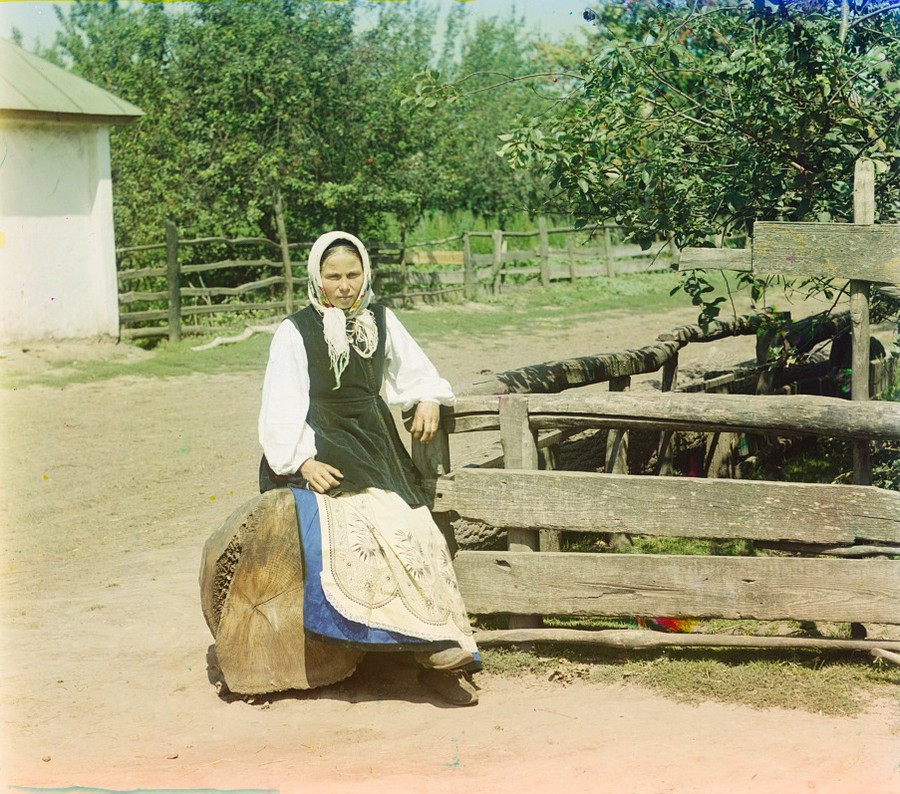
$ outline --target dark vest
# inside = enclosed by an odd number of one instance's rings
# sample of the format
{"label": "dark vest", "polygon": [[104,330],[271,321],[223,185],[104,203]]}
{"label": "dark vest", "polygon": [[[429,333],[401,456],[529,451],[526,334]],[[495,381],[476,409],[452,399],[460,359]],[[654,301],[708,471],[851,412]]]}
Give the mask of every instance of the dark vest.
{"label": "dark vest", "polygon": [[[310,384],[310,406],[306,421],[316,434],[317,460],[337,467],[344,475],[340,485],[328,492],[330,496],[375,487],[395,492],[411,506],[426,505],[418,474],[399,436],[390,410],[380,396],[385,364],[385,308],[373,303],[370,308],[374,314],[378,331],[378,345],[371,359],[362,358],[351,346],[348,364],[342,375],[340,387],[336,389],[323,331],[322,317],[311,305],[289,316],[302,336],[307,355]],[[263,456],[260,466],[260,491],[264,492],[273,488],[306,484],[300,474],[280,476],[274,474]]]}

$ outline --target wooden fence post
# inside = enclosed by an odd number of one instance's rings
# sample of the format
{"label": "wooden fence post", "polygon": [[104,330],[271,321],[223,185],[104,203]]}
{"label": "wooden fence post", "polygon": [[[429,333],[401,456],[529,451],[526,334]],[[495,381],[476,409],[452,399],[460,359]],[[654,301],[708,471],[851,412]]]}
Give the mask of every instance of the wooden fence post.
{"label": "wooden fence post", "polygon": [[603,227],[604,233],[604,244],[607,272],[607,277],[612,278],[616,277],[615,268],[615,263],[614,259],[610,228],[608,224],[604,223]]}
{"label": "wooden fence post", "polygon": [[[528,398],[523,395],[503,395],[499,401],[499,417],[501,442],[504,458],[504,468],[534,470],[538,469],[538,451],[536,431],[531,429],[528,419]],[[540,551],[540,537],[538,529],[508,529],[508,551]],[[543,625],[540,615],[509,615],[509,628],[534,628]]]}
{"label": "wooden fence post", "polygon": [[549,287],[550,283],[549,256],[549,244],[546,219],[543,215],[538,218],[539,237],[540,275],[542,287]]}
{"label": "wooden fence post", "polygon": [[283,203],[280,188],[276,187],[274,193],[274,211],[285,280],[285,288],[284,292],[286,313],[291,315],[294,311],[293,288],[293,277],[285,225]]}
{"label": "wooden fence post", "polygon": [[[434,480],[444,474],[448,474],[451,467],[449,437],[442,424],[433,439],[426,445],[415,439],[411,439],[411,456],[415,465],[426,482]],[[458,548],[452,526],[450,513],[446,512],[433,513],[434,521],[445,537],[451,556],[455,556]]]}
{"label": "wooden fence post", "polygon": [[399,257],[401,284],[401,302],[404,307],[409,304],[408,291],[408,272],[406,258],[406,237],[407,231],[406,222],[400,223],[400,246]]}
{"label": "wooden fence post", "polygon": [[566,242],[567,258],[569,270],[569,276],[571,283],[576,280],[575,258],[574,245],[574,237],[573,233],[569,232],[566,235]]}
{"label": "wooden fence post", "polygon": [[[657,460],[657,475],[662,476],[671,476],[673,472],[674,452],[674,431],[661,431]],[[673,392],[677,385],[678,363],[678,352],[663,365],[661,391],[666,392]]]}
{"label": "wooden fence post", "polygon": [[[869,317],[869,282],[852,278],[850,282],[850,308],[852,351],[851,400],[869,400],[870,330]],[[854,186],[854,223],[873,225],[875,204],[874,183],[874,162],[867,158],[860,158],[855,163]],[[872,481],[870,446],[868,440],[858,440],[853,443],[854,484],[870,485]]]}
{"label": "wooden fence post", "polygon": [[[608,432],[605,466],[605,471],[609,473],[628,474],[627,454],[628,444],[628,432],[620,429],[613,429]],[[607,537],[609,548],[615,552],[632,545],[629,536],[624,533],[609,533]],[[621,392],[630,390],[631,376],[622,376],[609,379],[609,392]]]}
{"label": "wooden fence post", "polygon": [[503,243],[503,230],[497,229],[492,232],[493,253],[492,268],[492,291],[494,295],[499,294],[500,290],[502,265],[503,265],[503,253],[502,249]]}
{"label": "wooden fence post", "polygon": [[181,341],[181,321],[180,266],[178,256],[178,232],[176,226],[171,220],[165,221],[167,269],[169,341],[175,343]]}
{"label": "wooden fence post", "polygon": [[469,232],[463,232],[463,254],[464,276],[464,297],[469,301],[474,300],[475,292],[475,277],[472,259],[471,246],[471,241]]}

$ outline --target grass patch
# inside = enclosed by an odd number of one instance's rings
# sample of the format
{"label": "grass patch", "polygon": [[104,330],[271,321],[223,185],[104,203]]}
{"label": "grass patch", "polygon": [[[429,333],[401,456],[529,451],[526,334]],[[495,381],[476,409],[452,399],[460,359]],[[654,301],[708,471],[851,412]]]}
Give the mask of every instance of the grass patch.
{"label": "grass patch", "polygon": [[124,376],[152,378],[171,377],[195,374],[215,374],[231,372],[258,372],[261,376],[265,369],[272,337],[268,334],[259,334],[242,342],[205,351],[195,352],[189,349],[202,343],[202,339],[190,338],[175,344],[161,343],[148,357],[128,362],[121,361],[87,360],[82,362],[62,361],[51,364],[50,368],[38,374],[4,375],[1,385],[6,388],[19,388],[31,385],[48,385],[60,387],[76,383],[89,383]]}
{"label": "grass patch", "polygon": [[531,284],[507,288],[500,295],[483,298],[479,303],[447,304],[397,311],[398,315],[413,335],[424,341],[435,340],[448,334],[463,333],[469,336],[495,336],[499,334],[520,334],[558,327],[560,323],[593,319],[601,312],[618,311],[631,313],[650,314],[691,305],[689,298],[681,292],[671,297],[669,292],[680,281],[677,273],[662,272],[632,274],[615,279],[597,278],[581,279],[575,283],[557,282],[547,289]]}
{"label": "grass patch", "polygon": [[[659,537],[631,535],[631,547],[626,546],[620,549],[618,553],[729,556],[756,556],[752,541],[738,539],[700,539],[676,537]],[[608,546],[604,538],[581,533],[568,533],[563,540],[563,550],[574,552],[601,553],[608,551]]]}
{"label": "grass patch", "polygon": [[486,670],[502,676],[530,675],[564,685],[578,680],[598,684],[634,684],[648,688],[678,702],[695,703],[710,701],[738,704],[760,709],[773,708],[796,709],[833,716],[854,716],[862,712],[873,699],[892,695],[892,688],[900,683],[900,668],[879,661],[861,663],[845,653],[792,652],[776,654],[739,650],[669,649],[665,651],[632,651],[627,653],[613,649],[588,649],[537,645],[533,651],[521,651],[504,648],[485,648],[482,653]]}

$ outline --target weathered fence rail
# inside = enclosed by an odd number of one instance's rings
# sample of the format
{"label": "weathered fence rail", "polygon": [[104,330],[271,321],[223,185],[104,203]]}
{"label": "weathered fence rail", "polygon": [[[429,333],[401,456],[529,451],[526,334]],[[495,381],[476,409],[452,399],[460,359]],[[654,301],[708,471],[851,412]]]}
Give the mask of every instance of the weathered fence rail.
{"label": "weathered fence rail", "polygon": [[[900,554],[900,493],[868,486],[711,479],[537,470],[539,430],[608,427],[649,430],[743,431],[900,440],[900,405],[893,403],[854,403],[837,398],[622,392],[587,396],[556,394],[466,396],[446,415],[445,430],[429,457],[421,447],[417,459],[434,481],[434,513],[446,521],[453,515],[507,529],[510,536],[508,552],[460,551],[454,563],[468,608],[476,614],[673,617],[885,623],[900,624],[900,561],[889,559],[836,559],[772,556],[740,557],[571,553],[543,550],[547,533],[623,533],[661,537],[803,543],[808,552],[869,549],[871,554]],[[451,467],[446,432],[477,431],[500,431],[506,469]],[[566,638],[556,630],[535,629],[539,621],[520,617],[515,631],[488,633],[489,642]],[[718,645],[758,644],[755,639],[706,636],[691,643]],[[576,641],[621,642],[620,632],[603,638],[599,632]],[[881,642],[871,646],[899,648],[900,643]]]}
{"label": "weathered fence rail", "polygon": [[[293,312],[296,295],[303,296],[306,280],[304,270],[310,242],[288,242],[283,223],[278,223],[278,241],[262,237],[180,239],[173,223],[166,224],[166,242],[117,248],[121,335],[126,338],[166,337],[176,342],[183,334],[208,334],[225,329],[205,324],[184,324],[182,320],[201,315],[223,315],[253,312],[278,316]],[[575,246],[575,227],[548,228],[541,218],[538,230],[531,232],[467,232],[459,236],[416,244],[374,244],[369,247],[379,298],[389,303],[441,299],[454,296],[472,299],[485,292],[497,292],[504,280],[540,277],[542,285],[554,280],[601,276],[611,277],[632,272],[669,269],[671,264],[662,244],[642,252],[638,246],[612,245],[612,225],[598,227],[605,234],[603,247]],[[226,273],[246,271],[252,279],[236,286],[205,286],[202,276]],[[214,261],[185,263],[186,251],[204,247],[226,248],[229,254]],[[506,238],[540,237],[541,243],[535,250],[507,250]],[[492,237],[494,250],[491,255],[471,253],[472,238]],[[128,266],[133,259],[163,254],[166,264],[157,266]],[[439,252],[428,261],[434,246],[462,241],[461,252]],[[549,235],[566,234],[566,249],[549,247]],[[184,283],[186,277],[200,276],[201,286]],[[243,259],[235,254],[248,248],[252,253]],[[440,258],[445,266],[434,267]],[[260,253],[271,252],[271,258]]]}

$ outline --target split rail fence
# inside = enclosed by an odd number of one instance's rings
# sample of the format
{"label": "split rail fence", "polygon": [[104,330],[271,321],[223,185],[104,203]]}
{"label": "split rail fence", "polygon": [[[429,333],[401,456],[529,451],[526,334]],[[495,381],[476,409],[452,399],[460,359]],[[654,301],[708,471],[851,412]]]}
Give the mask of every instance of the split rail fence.
{"label": "split rail fence", "polygon": [[[131,339],[161,337],[177,342],[185,335],[211,334],[226,331],[229,327],[197,321],[204,317],[252,313],[261,318],[283,317],[305,303],[305,261],[312,242],[289,242],[284,232],[283,215],[276,213],[278,239],[209,237],[181,239],[174,223],[166,223],[165,242],[117,248],[121,337]],[[635,245],[613,244],[614,225],[602,225],[602,245],[576,245],[576,227],[548,228],[545,218],[539,218],[537,230],[520,232],[468,232],[441,240],[414,244],[376,244],[369,246],[377,293],[384,302],[405,304],[459,297],[472,300],[487,292],[497,293],[505,282],[537,279],[546,287],[551,281],[671,269],[665,244],[658,244],[645,252]],[[485,237],[492,239],[492,254],[472,253],[472,240]],[[537,238],[537,248],[507,250],[507,240]],[[206,285],[204,277],[226,275],[231,284],[249,276],[250,280],[234,286]],[[566,248],[554,248],[549,245],[550,235],[565,235]],[[225,253],[211,261],[195,261],[208,252]],[[435,250],[456,243],[461,244],[462,251]],[[166,260],[142,266],[140,261],[162,257]]]}
{"label": "split rail fence", "polygon": [[[756,396],[720,393],[721,385],[709,380],[711,392],[628,392],[631,376],[663,369],[663,389],[676,385],[678,350],[691,341],[708,341],[732,333],[753,333],[754,321],[746,319],[704,333],[696,328],[677,329],[650,348],[504,372],[472,390],[507,393],[467,394],[444,413],[441,434],[429,445],[414,444],[414,458],[434,490],[433,514],[446,533],[454,516],[507,530],[507,551],[460,551],[454,560],[460,587],[471,613],[510,615],[510,629],[478,632],[481,644],[546,640],[633,647],[672,645],[830,648],[900,650],[898,642],[670,633],[629,630],[542,629],[540,616],[675,617],[900,624],[900,561],[869,557],[900,554],[900,494],[870,486],[798,483],[671,476],[672,435],[684,431],[707,434],[707,464],[718,452],[731,454],[739,434],[849,438],[863,442],[900,440],[900,404],[888,402],[856,403],[839,398],[802,395]],[[721,540],[741,539],[806,556],[723,556],[560,552],[562,532],[620,537],[634,535]],[[553,447],[566,435],[594,428],[608,430],[603,473],[552,470]],[[498,432],[503,456],[479,467],[451,466],[448,433]],[[626,450],[630,430],[658,433],[658,469],[654,475],[628,473]],[[544,393],[603,382],[609,383],[609,394]]]}
{"label": "split rail fence", "polygon": [[[871,442],[900,440],[900,403],[870,401],[868,295],[872,283],[900,283],[900,226],[874,226],[874,171],[870,160],[857,163],[854,224],[757,224],[751,248],[734,258],[727,251],[684,251],[682,266],[731,267],[763,273],[848,278],[851,286],[852,401],[832,397],[772,394],[772,380],[762,368],[755,376],[757,394],[675,393],[678,349],[690,342],[713,338],[701,329],[676,329],[649,348],[532,367],[501,374],[475,388],[447,412],[441,433],[429,445],[413,444],[413,457],[424,477],[433,484],[433,513],[447,534],[453,515],[507,529],[507,551],[460,551],[454,560],[461,591],[471,613],[510,615],[510,629],[478,632],[481,644],[551,640],[629,647],[672,645],[828,648],[865,650],[897,660],[900,641],[746,636],[542,628],[541,616],[614,616],[819,621],[859,624],[900,624],[900,493],[871,486]],[[671,434],[685,431],[710,433],[712,448],[742,432],[775,436],[825,436],[851,439],[854,456],[854,485],[671,477]],[[561,552],[561,532],[607,534],[612,542],[630,535],[706,539],[742,539],[802,556],[739,556]],[[552,470],[553,455],[541,451],[564,433],[592,428],[608,429],[603,473]],[[480,467],[451,466],[448,433],[499,431],[503,457]],[[659,432],[657,473],[629,474],[625,451],[630,430]],[[631,375],[662,370],[662,393],[629,393]],[[581,397],[560,393],[569,388],[602,382],[609,383],[609,393]],[[756,318],[718,326],[712,333],[755,333]]]}

